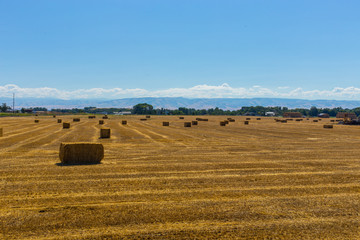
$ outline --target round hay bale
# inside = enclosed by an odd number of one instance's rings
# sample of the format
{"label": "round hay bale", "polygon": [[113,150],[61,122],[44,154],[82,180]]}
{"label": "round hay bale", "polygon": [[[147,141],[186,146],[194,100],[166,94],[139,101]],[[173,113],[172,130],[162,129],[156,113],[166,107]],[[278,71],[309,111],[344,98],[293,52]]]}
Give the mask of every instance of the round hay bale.
{"label": "round hay bale", "polygon": [[57,119],[57,123],[62,123],[62,119]]}
{"label": "round hay bale", "polygon": [[68,122],[63,122],[63,129],[69,129],[70,127],[70,123]]}
{"label": "round hay bale", "polygon": [[122,120],[122,125],[127,125],[127,120]]}
{"label": "round hay bale", "polygon": [[244,121],[245,126],[246,125],[249,125],[249,121]]}
{"label": "round hay bale", "polygon": [[191,122],[184,122],[184,127],[191,127]]}
{"label": "round hay bale", "polygon": [[324,126],[323,124],[323,128],[333,128],[333,125],[329,124],[325,124]]}
{"label": "round hay bale", "polygon": [[34,120],[35,123],[39,123],[39,120]]}
{"label": "round hay bale", "polygon": [[191,124],[194,125],[198,125],[198,121],[192,121]]}
{"label": "round hay bale", "polygon": [[66,164],[96,164],[101,162],[101,161],[104,157],[104,149],[102,144],[98,143],[82,143],[78,142],[80,143],[61,143],[60,145],[59,156],[61,163]]}
{"label": "round hay bale", "polygon": [[162,126],[169,126],[169,122],[164,122],[163,121]]}
{"label": "round hay bale", "polygon": [[100,131],[100,138],[110,138],[110,131],[111,133],[110,128],[101,128]]}
{"label": "round hay bale", "polygon": [[104,120],[99,120],[99,124],[102,125],[100,124],[104,124]]}

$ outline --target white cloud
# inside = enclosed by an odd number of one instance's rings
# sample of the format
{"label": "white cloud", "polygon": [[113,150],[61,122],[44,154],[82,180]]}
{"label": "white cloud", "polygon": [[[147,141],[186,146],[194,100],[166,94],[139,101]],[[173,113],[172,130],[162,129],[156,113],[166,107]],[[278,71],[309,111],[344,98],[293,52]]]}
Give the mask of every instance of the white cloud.
{"label": "white cloud", "polygon": [[0,97],[11,97],[14,92],[17,97],[26,98],[24,97],[45,98],[74,99],[104,98],[109,99],[113,99],[133,97],[175,97],[198,98],[245,98],[264,97],[287,98],[314,99],[354,100],[360,100],[360,88],[352,87],[343,88],[338,87],[328,90],[304,90],[300,88],[291,89],[290,87],[275,87],[274,89],[266,88],[259,86],[254,86],[249,88],[239,87],[232,87],[226,83],[217,86],[207,85],[199,85],[188,88],[172,88],[161,90],[154,90],[152,91],[138,88],[128,89],[116,88],[106,89],[102,88],[80,89],[72,91],[61,90],[54,88],[47,87],[35,88],[23,88],[13,84],[11,84],[0,86]]}

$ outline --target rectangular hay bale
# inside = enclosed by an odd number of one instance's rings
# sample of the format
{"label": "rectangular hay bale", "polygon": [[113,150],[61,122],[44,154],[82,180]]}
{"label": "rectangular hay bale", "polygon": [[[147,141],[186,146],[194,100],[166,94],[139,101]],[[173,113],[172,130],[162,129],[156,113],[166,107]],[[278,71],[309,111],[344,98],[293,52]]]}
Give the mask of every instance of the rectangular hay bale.
{"label": "rectangular hay bale", "polygon": [[98,143],[87,143],[79,142],[77,143],[61,143],[60,146],[59,157],[61,161],[61,163],[66,164],[96,164],[101,162],[101,161],[104,157],[104,149],[102,144]]}
{"label": "rectangular hay bale", "polygon": [[194,125],[198,125],[198,121],[192,121],[191,124]]}
{"label": "rectangular hay bale", "polygon": [[63,122],[63,129],[69,129],[70,127],[70,123],[68,122]]}
{"label": "rectangular hay bale", "polygon": [[39,123],[39,120],[34,120],[35,123]]}
{"label": "rectangular hay bale", "polygon": [[191,127],[191,122],[184,122],[184,127]]}
{"label": "rectangular hay bale", "polygon": [[99,124],[104,124],[104,120],[99,120]]}
{"label": "rectangular hay bale", "polygon": [[101,128],[100,131],[100,138],[110,138],[110,131],[111,133],[110,128]]}
{"label": "rectangular hay bale", "polygon": [[122,125],[126,125],[127,124],[127,120],[122,120]]}
{"label": "rectangular hay bale", "polygon": [[57,119],[57,123],[62,123],[62,119]]}
{"label": "rectangular hay bale", "polygon": [[163,121],[162,126],[169,126],[169,122],[164,122]]}
{"label": "rectangular hay bale", "polygon": [[75,118],[74,117],[73,122],[80,122],[80,118]]}
{"label": "rectangular hay bale", "polygon": [[322,128],[333,128],[333,125],[328,124],[326,124],[322,126],[324,127]]}

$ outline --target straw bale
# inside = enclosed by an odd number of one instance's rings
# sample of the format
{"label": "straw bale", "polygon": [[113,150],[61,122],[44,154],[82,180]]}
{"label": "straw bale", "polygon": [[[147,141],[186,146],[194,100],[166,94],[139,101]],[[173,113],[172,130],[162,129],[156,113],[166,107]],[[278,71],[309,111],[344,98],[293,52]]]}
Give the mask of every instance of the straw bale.
{"label": "straw bale", "polygon": [[251,118],[246,118],[246,120],[251,120]]}
{"label": "straw bale", "polygon": [[87,117],[90,119],[93,119],[97,117],[93,115],[91,115]]}
{"label": "straw bale", "polygon": [[99,120],[99,124],[104,124],[104,120]]}
{"label": "straw bale", "polygon": [[53,115],[53,118],[56,118],[56,115]]}
{"label": "straw bale", "polygon": [[62,123],[62,119],[57,119],[57,123]]}
{"label": "straw bale", "polygon": [[163,122],[162,125],[165,126],[169,126],[169,122]]}
{"label": "straw bale", "polygon": [[122,125],[126,125],[127,124],[127,120],[122,120]]}
{"label": "straw bale", "polygon": [[333,128],[333,125],[328,124],[326,124],[322,126],[324,127],[322,128]]}
{"label": "straw bale", "polygon": [[70,128],[70,123],[68,122],[63,122],[63,128],[66,129]]}
{"label": "straw bale", "polygon": [[191,124],[194,125],[198,125],[198,121],[192,121]]}
{"label": "straw bale", "polygon": [[141,121],[147,121],[147,119],[146,118],[142,118],[142,119],[139,120]]}
{"label": "straw bale", "polygon": [[318,122],[318,120],[313,120],[313,122]]}
{"label": "straw bale", "polygon": [[34,120],[35,123],[39,123],[39,120]]}
{"label": "straw bale", "polygon": [[235,122],[235,119],[230,119],[229,122]]}
{"label": "straw bale", "polygon": [[3,128],[0,128],[0,137],[4,136],[3,135]]}
{"label": "straw bale", "polygon": [[249,121],[244,121],[244,124],[247,125],[249,124]]}
{"label": "straw bale", "polygon": [[110,138],[110,128],[101,128],[100,131],[100,138]]}
{"label": "straw bale", "polygon": [[184,127],[191,127],[191,122],[184,122]]}
{"label": "straw bale", "polygon": [[101,161],[104,157],[104,149],[102,144],[98,143],[86,143],[79,142],[75,143],[61,143],[60,147],[59,156],[61,163],[66,164],[93,164],[100,163]]}
{"label": "straw bale", "polygon": [[179,119],[184,119],[184,117],[179,117]]}
{"label": "straw bale", "polygon": [[287,120],[282,120],[279,122],[283,123],[287,123]]}
{"label": "straw bale", "polygon": [[229,124],[229,121],[227,120],[222,121],[226,123],[224,124]]}
{"label": "straw bale", "polygon": [[146,118],[150,118],[152,116],[148,115],[147,114]]}
{"label": "straw bale", "polygon": [[80,118],[75,118],[74,117],[73,122],[80,122]]}
{"label": "straw bale", "polygon": [[101,118],[106,119],[108,119],[108,117],[109,116],[105,115]]}
{"label": "straw bale", "polygon": [[335,120],[330,120],[330,122],[335,122]]}
{"label": "straw bale", "polygon": [[220,126],[226,126],[226,123],[224,121],[220,121]]}
{"label": "straw bale", "polygon": [[256,118],[256,120],[261,120],[261,118]]}

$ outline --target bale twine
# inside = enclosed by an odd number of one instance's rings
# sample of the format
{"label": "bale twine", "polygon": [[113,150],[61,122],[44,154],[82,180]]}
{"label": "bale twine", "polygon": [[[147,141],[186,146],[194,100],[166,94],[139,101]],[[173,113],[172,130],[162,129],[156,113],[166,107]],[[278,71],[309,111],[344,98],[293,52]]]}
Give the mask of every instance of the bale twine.
{"label": "bale twine", "polygon": [[226,123],[224,121],[220,121],[220,126],[226,126]]}
{"label": "bale twine", "polygon": [[150,118],[152,116],[148,115],[147,114],[146,118]]}
{"label": "bale twine", "polygon": [[100,138],[110,138],[110,128],[101,128],[100,131]]}
{"label": "bale twine", "polygon": [[73,122],[80,122],[80,118],[75,118],[74,117]]}
{"label": "bale twine", "polygon": [[77,142],[79,143],[61,143],[60,146],[59,157],[61,161],[61,163],[66,164],[93,164],[100,163],[101,161],[104,157],[104,149],[102,144],[98,143],[83,143]]}
{"label": "bale twine", "polygon": [[249,121],[244,121],[244,124],[247,125],[249,124]]}
{"label": "bale twine", "polygon": [[122,125],[127,125],[127,120],[122,120]]}
{"label": "bale twine", "polygon": [[198,121],[192,121],[191,124],[194,125],[198,125]]}
{"label": "bale twine", "polygon": [[333,128],[333,125],[329,125],[325,124],[324,126],[323,124],[323,128]]}
{"label": "bale twine", "polygon": [[191,122],[184,122],[184,127],[191,127]]}
{"label": "bale twine", "polygon": [[63,122],[63,129],[69,129],[70,127],[70,123],[68,122]]}
{"label": "bale twine", "polygon": [[39,120],[34,120],[35,123],[39,123]]}
{"label": "bale twine", "polygon": [[0,137],[4,136],[3,135],[3,128],[0,128]]}
{"label": "bale twine", "polygon": [[104,124],[104,120],[99,120],[99,124],[102,125],[100,124]]}
{"label": "bale twine", "polygon": [[62,119],[57,119],[57,123],[62,123]]}
{"label": "bale twine", "polygon": [[164,122],[163,121],[162,126],[169,126],[169,122]]}

